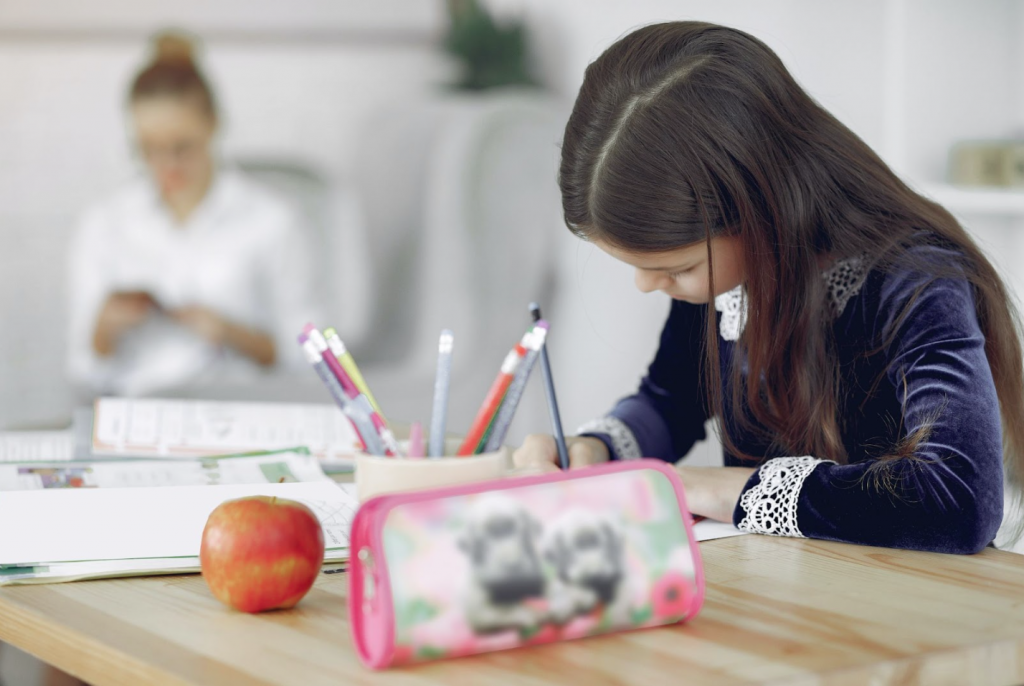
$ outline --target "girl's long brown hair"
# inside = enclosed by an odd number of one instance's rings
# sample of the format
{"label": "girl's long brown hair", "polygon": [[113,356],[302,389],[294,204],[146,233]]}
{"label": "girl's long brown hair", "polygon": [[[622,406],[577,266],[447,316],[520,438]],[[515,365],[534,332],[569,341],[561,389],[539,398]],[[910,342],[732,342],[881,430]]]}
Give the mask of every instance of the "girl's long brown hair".
{"label": "girl's long brown hair", "polygon": [[[742,341],[750,379],[764,379],[764,385],[739,383],[739,366],[733,365],[732,408],[748,407],[747,428],[758,423],[770,431],[777,445],[796,454],[847,461],[840,430],[841,394],[826,286],[821,277],[823,259],[869,255],[873,268],[910,267],[937,278],[942,273],[970,280],[1001,409],[1005,468],[1008,478],[1019,487],[1024,471],[1024,379],[1017,314],[1003,281],[966,232],[946,210],[909,189],[864,142],[814,101],[798,85],[768,46],[742,31],[706,23],[676,22],[643,27],[620,40],[589,66],[565,132],[559,181],[567,225],[579,236],[603,241],[632,253],[657,253],[707,241],[717,235],[738,235],[744,251],[748,316]],[[722,405],[715,313],[709,308],[705,358],[712,412],[720,414]],[[957,264],[939,265],[910,250],[924,241],[936,243],[961,256]],[[911,455],[926,432],[917,432],[891,449],[888,459]],[[725,446],[742,457],[725,430]]]}

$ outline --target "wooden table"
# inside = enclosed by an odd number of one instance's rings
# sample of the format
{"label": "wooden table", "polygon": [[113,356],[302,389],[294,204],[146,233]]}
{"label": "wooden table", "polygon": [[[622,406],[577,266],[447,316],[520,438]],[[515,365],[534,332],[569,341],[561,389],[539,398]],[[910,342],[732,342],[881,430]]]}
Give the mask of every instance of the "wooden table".
{"label": "wooden table", "polygon": [[347,621],[345,575],[324,575],[295,610],[252,616],[230,611],[214,600],[199,576],[163,577],[0,589],[0,638],[94,684],[422,684],[662,684],[735,684],[759,682],[798,684],[1016,684],[1024,682],[1024,556],[992,550],[968,557],[888,550],[805,540],[744,536],[701,544],[709,581],[707,601],[701,615],[689,624],[467,658],[380,673],[364,670],[354,653]]}

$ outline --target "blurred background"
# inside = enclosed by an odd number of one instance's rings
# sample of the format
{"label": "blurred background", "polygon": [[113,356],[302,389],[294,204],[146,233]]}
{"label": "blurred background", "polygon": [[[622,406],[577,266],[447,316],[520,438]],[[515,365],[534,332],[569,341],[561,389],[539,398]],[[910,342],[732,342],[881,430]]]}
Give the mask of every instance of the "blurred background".
{"label": "blurred background", "polygon": [[[552,324],[550,350],[565,426],[570,431],[631,391],[652,355],[669,302],[660,295],[642,296],[633,289],[631,271],[571,236],[561,221],[555,174],[561,131],[587,64],[614,40],[643,23],[698,18],[750,31],[773,47],[807,90],[862,137],[917,188],[949,207],[975,233],[1020,293],[1024,190],[1014,190],[1013,141],[1024,135],[1024,4],[1016,0],[732,0],[636,0],[626,3],[603,0],[433,0],[242,0],[158,2],[142,0],[0,2],[0,430],[67,426],[74,408],[95,392],[67,375],[72,301],[68,254],[84,213],[142,174],[126,97],[133,78],[150,58],[153,33],[174,27],[196,38],[196,60],[217,97],[220,124],[213,154],[289,203],[310,243],[321,326],[334,325],[349,346],[389,418],[404,422],[428,419],[438,331],[455,329],[455,367],[449,429],[464,432],[508,348],[527,326],[527,301],[539,300]],[[159,388],[157,395],[329,401],[312,372],[300,366],[228,380]],[[540,383],[533,383],[510,438],[549,429]],[[1003,159],[971,155],[975,141],[1010,151],[1009,166],[1001,176]]]}
{"label": "blurred background", "polygon": [[[449,430],[465,431],[503,356],[527,325],[527,301],[539,300],[552,324],[549,346],[564,422],[569,432],[633,389],[653,353],[668,306],[666,297],[635,292],[631,270],[572,237],[562,224],[555,176],[561,132],[586,65],[617,38],[643,23],[696,18],[743,28],[769,43],[810,93],[869,143],[910,183],[954,211],[987,249],[1019,295],[1024,287],[1024,187],[1024,159],[1016,142],[1024,138],[1024,3],[1017,0],[634,0],[482,0],[477,3],[439,0],[179,0],[174,3],[143,0],[0,2],[0,430],[63,427],[95,390],[68,376],[74,285],[69,277],[69,250],[84,213],[144,173],[134,141],[126,94],[134,77],[150,58],[153,33],[174,27],[196,38],[196,60],[216,95],[220,113],[214,156],[268,188],[291,207],[312,249],[309,260],[322,326],[337,326],[390,419],[405,422],[428,419],[438,331],[455,329],[455,362]],[[159,395],[329,402],[312,371],[299,367],[261,372],[241,381],[224,379],[157,389]],[[549,429],[540,384],[534,381],[509,438]],[[5,663],[9,683],[34,683],[13,661]],[[698,449],[697,460],[715,462],[719,450],[712,439]]]}

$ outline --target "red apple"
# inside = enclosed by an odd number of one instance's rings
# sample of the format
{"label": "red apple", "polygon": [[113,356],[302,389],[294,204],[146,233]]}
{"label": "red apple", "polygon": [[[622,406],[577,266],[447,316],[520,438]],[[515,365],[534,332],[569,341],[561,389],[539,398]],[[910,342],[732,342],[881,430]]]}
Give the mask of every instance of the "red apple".
{"label": "red apple", "polygon": [[322,528],[315,514],[306,506],[299,502],[267,496],[254,496],[224,502],[211,513],[203,532],[200,555],[202,574],[214,596],[226,604],[241,611],[250,612],[292,607],[308,592],[321,569],[325,548]]}

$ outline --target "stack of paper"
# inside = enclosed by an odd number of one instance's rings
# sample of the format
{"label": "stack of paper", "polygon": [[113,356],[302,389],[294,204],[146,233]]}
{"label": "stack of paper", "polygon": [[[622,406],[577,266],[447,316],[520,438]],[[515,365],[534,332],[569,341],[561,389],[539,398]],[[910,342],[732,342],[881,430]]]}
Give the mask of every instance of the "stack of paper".
{"label": "stack of paper", "polygon": [[73,433],[69,431],[49,431],[47,432],[0,432],[0,463],[35,462],[55,462],[71,460],[74,454]]}
{"label": "stack of paper", "polygon": [[338,464],[351,467],[354,454],[362,450],[359,438],[348,419],[334,405],[111,398],[101,398],[95,402],[92,449],[95,456],[178,457],[194,457],[304,446],[329,468]]}
{"label": "stack of paper", "polygon": [[49,582],[102,577],[197,572],[202,533],[210,513],[224,501],[258,494],[300,501],[315,511],[323,527],[327,562],[344,562],[349,556],[349,529],[358,503],[351,489],[328,481],[293,483],[137,488],[53,489],[7,492],[0,500],[0,584]]}

